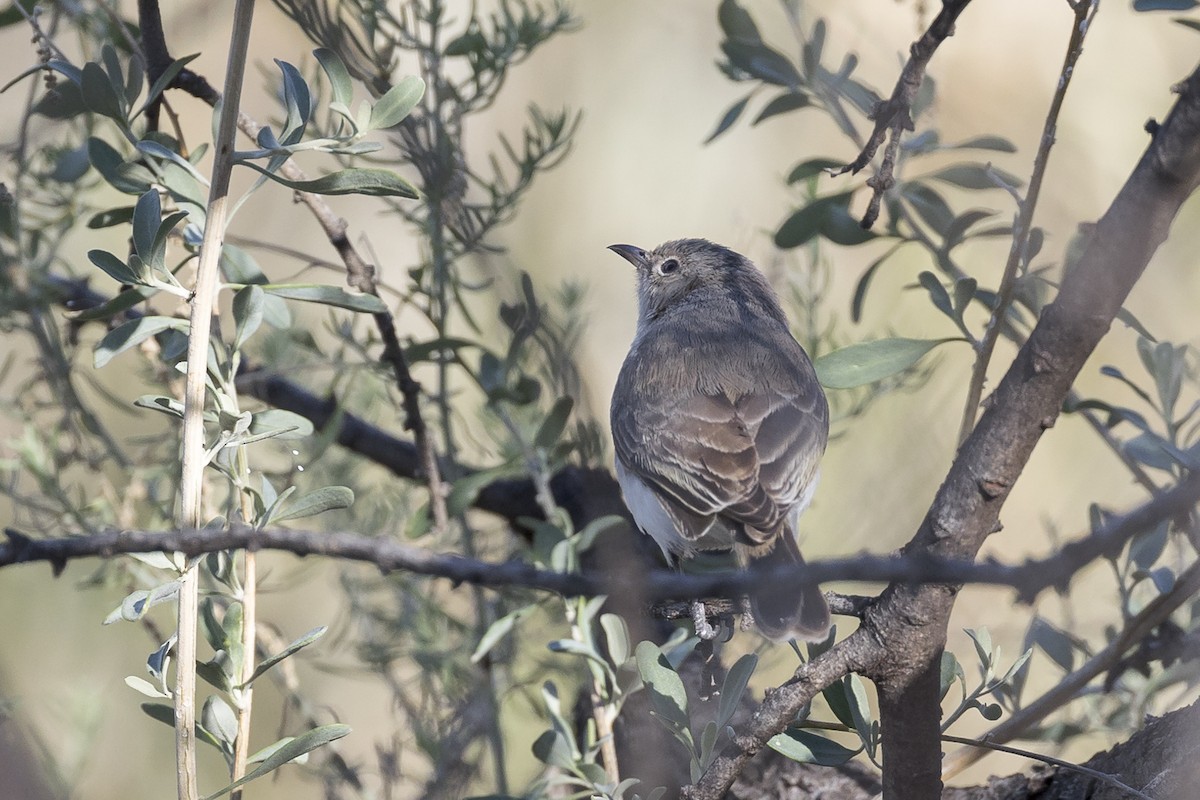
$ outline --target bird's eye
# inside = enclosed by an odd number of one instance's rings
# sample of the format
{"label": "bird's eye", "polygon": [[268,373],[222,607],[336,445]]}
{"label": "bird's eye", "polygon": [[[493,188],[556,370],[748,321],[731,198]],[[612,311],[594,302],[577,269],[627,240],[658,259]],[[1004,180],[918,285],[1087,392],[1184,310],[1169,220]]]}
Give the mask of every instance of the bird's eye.
{"label": "bird's eye", "polygon": [[678,260],[673,258],[668,258],[659,265],[659,273],[665,275],[678,271],[680,264]]}

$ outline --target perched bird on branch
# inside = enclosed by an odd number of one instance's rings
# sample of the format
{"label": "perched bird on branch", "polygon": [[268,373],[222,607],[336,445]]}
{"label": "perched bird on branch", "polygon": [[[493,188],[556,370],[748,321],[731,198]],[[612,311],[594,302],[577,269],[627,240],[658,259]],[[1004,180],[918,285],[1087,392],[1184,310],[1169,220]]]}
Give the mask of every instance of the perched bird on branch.
{"label": "perched bird on branch", "polygon": [[[732,549],[740,567],[764,576],[748,594],[751,612],[761,632],[773,639],[823,640],[830,625],[829,607],[817,586],[779,576],[780,568],[803,563],[795,536],[795,521],[811,500],[828,435],[829,408],[809,357],[792,335],[777,297],[760,271],[748,259],[724,247],[701,239],[671,241],[651,251],[620,243],[609,248],[636,266],[639,312],[636,335],[616,382],[611,408],[617,475],[627,504],[639,528],[657,542],[669,562],[692,557],[702,550]],[[697,616],[698,633],[705,627],[701,611]]]}

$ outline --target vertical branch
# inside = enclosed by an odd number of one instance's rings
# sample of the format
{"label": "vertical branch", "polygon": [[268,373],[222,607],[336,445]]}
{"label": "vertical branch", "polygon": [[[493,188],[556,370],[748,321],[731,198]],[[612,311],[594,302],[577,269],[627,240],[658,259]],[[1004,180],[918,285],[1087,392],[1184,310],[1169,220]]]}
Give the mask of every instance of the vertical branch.
{"label": "vertical branch", "polygon": [[[205,404],[209,338],[218,285],[218,266],[224,235],[230,174],[232,170],[237,115],[255,0],[237,0],[230,43],[223,103],[220,114],[205,229],[198,262],[196,284],[191,302],[183,427],[182,472],[180,486],[180,527],[198,529],[201,525],[204,470],[208,459],[205,451],[203,415]],[[198,564],[191,564],[182,575],[179,595],[176,679],[174,692],[178,795],[181,800],[195,800],[199,797],[196,780],[195,725],[196,641],[198,609]]]}
{"label": "vertical branch", "polygon": [[1014,227],[1012,243],[997,295],[997,300],[980,345],[969,385],[957,442],[962,443],[974,427],[989,364],[1006,316],[1013,302],[1014,288],[1019,269],[1026,261],[1033,216],[1036,208],[1051,149],[1056,139],[1057,120],[1090,24],[1098,8],[1099,0],[1068,0],[1075,16],[1062,69],[1045,122],[1025,199],[1020,205]]}

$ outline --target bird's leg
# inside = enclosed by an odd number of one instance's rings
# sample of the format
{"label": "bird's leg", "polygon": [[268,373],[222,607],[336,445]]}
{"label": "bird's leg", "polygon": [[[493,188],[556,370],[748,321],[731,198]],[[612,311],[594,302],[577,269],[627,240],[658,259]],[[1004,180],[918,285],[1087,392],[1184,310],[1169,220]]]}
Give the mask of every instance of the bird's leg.
{"label": "bird's leg", "polygon": [[740,598],[741,612],[740,617],[741,623],[740,627],[744,631],[756,626],[756,622],[753,617],[749,599],[746,595]]}
{"label": "bird's leg", "polygon": [[718,633],[708,621],[705,606],[702,600],[697,599],[692,602],[691,612],[696,634],[701,640],[706,641],[713,640]]}

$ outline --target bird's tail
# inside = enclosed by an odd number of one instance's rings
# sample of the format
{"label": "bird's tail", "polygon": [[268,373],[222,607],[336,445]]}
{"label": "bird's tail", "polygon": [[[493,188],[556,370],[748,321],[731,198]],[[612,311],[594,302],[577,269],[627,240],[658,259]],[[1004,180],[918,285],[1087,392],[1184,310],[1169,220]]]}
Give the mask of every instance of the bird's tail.
{"label": "bird's tail", "polygon": [[767,637],[777,641],[793,638],[806,641],[821,641],[826,638],[831,624],[829,607],[817,584],[808,582],[799,582],[792,578],[768,577],[779,569],[804,563],[790,526],[783,529],[775,539],[775,546],[768,550],[750,549],[747,553],[749,570],[763,576],[748,593],[751,611],[760,630]]}

